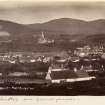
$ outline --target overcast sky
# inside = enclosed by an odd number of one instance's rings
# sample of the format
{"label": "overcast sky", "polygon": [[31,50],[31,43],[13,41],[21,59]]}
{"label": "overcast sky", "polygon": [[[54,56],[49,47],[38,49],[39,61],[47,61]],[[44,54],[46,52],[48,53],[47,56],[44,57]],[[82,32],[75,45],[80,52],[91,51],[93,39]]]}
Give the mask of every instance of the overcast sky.
{"label": "overcast sky", "polygon": [[25,24],[38,23],[46,22],[47,21],[58,18],[71,18],[87,20],[87,21],[97,19],[105,19],[105,3],[103,2],[94,3],[90,2],[91,3],[86,2],[88,3],[70,2],[48,2],[50,3],[46,2],[47,3],[43,2],[39,3],[35,2],[0,2],[0,19],[13,21],[19,23]]}

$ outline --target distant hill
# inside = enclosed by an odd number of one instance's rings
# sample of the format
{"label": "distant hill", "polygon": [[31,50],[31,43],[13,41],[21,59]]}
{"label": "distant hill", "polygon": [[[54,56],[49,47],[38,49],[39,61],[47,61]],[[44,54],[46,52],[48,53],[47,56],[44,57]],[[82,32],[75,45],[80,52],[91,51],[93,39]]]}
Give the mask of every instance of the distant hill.
{"label": "distant hill", "polygon": [[51,21],[40,24],[32,24],[28,25],[28,26],[36,31],[40,31],[51,32],[57,34],[55,33],[59,34],[63,34],[78,35],[87,35],[91,34],[89,35],[100,34],[105,34],[105,20],[103,19],[101,19],[93,21],[85,21],[76,19],[66,18],[63,18],[59,19],[51,20]]}
{"label": "distant hill", "polygon": [[[87,21],[75,19],[69,18],[59,18],[61,19],[56,19],[43,23],[28,24],[26,25],[15,23],[10,21],[0,20],[0,51],[4,51],[4,49],[7,51],[25,51],[23,50],[32,51],[42,51],[47,50],[45,51],[62,50],[69,49],[73,47],[81,46],[85,44],[96,44],[105,42],[105,21],[104,19],[100,19],[92,21]],[[53,39],[55,40],[55,44],[50,46],[51,45],[38,45],[37,41],[43,30],[44,33],[46,38],[47,37],[49,39]]]}
{"label": "distant hill", "polygon": [[0,51],[11,51],[15,49],[23,49],[25,46],[30,45],[35,43],[35,40],[33,36],[35,33],[33,30],[26,26],[21,24],[15,23],[10,21],[0,20]]}
{"label": "distant hill", "polygon": [[4,36],[5,37],[9,37],[9,38],[14,40],[19,38],[22,39],[27,39],[25,38],[29,39],[27,38],[31,39],[29,38],[33,39],[33,36],[32,36],[35,32],[33,30],[26,26],[22,24],[15,23],[10,21],[0,20],[0,40],[2,36],[3,37]]}
{"label": "distant hill", "polygon": [[18,34],[18,36],[22,34],[23,33],[27,33],[28,32],[29,34],[29,30],[31,33],[31,29],[30,29],[24,25],[16,23],[10,21],[0,20],[0,31],[5,31],[11,34],[12,35],[17,36]]}
{"label": "distant hill", "polygon": [[[41,24],[42,23],[38,24],[39,23],[35,24],[29,24],[28,26],[36,31],[44,31],[46,36],[50,38],[53,38],[58,41],[64,40],[63,41],[67,42],[67,40],[76,41],[76,44],[77,42],[79,46],[80,45],[82,44],[78,42],[81,42],[85,44],[97,44],[101,43],[105,44],[105,43],[102,42],[105,42],[105,19],[100,19],[92,21],[87,21],[75,19],[69,18],[60,18],[62,19],[57,19],[46,22]],[[69,46],[71,45],[69,44],[68,44]]]}

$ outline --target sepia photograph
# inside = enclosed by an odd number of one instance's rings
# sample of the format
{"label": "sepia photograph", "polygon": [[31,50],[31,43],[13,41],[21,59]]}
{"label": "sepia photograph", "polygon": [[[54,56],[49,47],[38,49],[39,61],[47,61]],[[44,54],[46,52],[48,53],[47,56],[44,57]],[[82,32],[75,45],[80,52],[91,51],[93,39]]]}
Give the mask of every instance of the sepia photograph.
{"label": "sepia photograph", "polygon": [[85,2],[61,1],[63,2],[56,1],[48,2],[50,1],[43,2],[29,1],[21,1],[15,0],[8,2],[5,0],[0,2],[0,96],[6,95],[13,96],[105,96],[105,2]]}

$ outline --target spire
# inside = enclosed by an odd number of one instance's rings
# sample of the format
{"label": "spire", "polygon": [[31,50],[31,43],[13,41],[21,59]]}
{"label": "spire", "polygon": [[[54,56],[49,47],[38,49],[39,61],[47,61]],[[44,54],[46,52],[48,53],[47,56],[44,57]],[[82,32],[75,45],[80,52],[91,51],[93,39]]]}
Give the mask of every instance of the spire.
{"label": "spire", "polygon": [[42,31],[42,38],[45,39],[44,34]]}

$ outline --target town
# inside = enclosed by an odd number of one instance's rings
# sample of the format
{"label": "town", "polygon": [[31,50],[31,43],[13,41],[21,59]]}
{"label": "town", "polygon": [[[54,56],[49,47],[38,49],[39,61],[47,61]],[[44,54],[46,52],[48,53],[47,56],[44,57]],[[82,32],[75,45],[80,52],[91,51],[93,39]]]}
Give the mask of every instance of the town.
{"label": "town", "polygon": [[[78,71],[82,70],[87,71],[81,75],[79,76],[82,77],[89,77],[96,78],[97,74],[98,73],[100,77],[105,77],[105,56],[104,47],[99,47],[97,46],[92,48],[89,46],[86,46],[77,48],[73,51],[67,50],[69,51],[63,51],[58,53],[54,52],[45,53],[25,52],[15,52],[1,53],[0,56],[0,68],[1,66],[0,72],[1,76],[5,75],[14,76],[26,76],[34,74],[36,75],[38,74],[37,78],[41,78],[41,75],[45,74],[44,75],[44,77],[42,76],[42,79],[46,79],[57,80],[55,78],[58,80],[63,79],[72,79],[76,76],[72,77],[71,77],[66,74],[66,70],[68,74],[69,72],[67,71],[73,71],[71,70]],[[52,75],[53,74],[55,70],[55,72],[59,71],[58,76],[56,77],[56,72],[52,78],[47,75],[47,74],[52,71]],[[60,73],[64,71],[64,75]],[[79,78],[77,75],[76,79],[77,77]],[[46,73],[46,77],[45,75]],[[80,74],[76,74],[78,75]]]}

